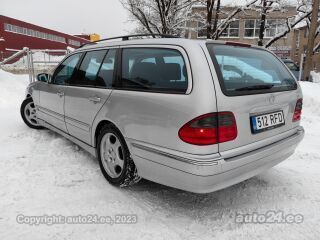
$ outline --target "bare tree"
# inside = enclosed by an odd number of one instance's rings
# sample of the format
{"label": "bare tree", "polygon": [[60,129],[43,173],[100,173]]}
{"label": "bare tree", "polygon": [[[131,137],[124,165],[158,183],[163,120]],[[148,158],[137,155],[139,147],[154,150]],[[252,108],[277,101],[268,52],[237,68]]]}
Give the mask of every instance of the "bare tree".
{"label": "bare tree", "polygon": [[267,11],[268,7],[270,7],[273,3],[274,2],[269,2],[266,0],[262,0],[261,16],[260,22],[259,35],[258,44],[259,46],[263,46],[264,32],[265,32],[266,20]]}
{"label": "bare tree", "polygon": [[[206,10],[205,14],[195,14],[193,20],[202,23],[201,25],[205,26],[207,32],[206,34],[208,39],[219,39],[219,38],[232,22],[236,20],[235,17],[240,13],[250,8],[259,0],[251,0],[247,3],[245,5],[239,6],[234,9],[230,12],[222,12],[228,17],[224,19],[220,19],[220,15],[222,14],[221,0],[198,0],[199,4],[206,6]],[[201,28],[197,28],[197,30],[201,30]]]}
{"label": "bare tree", "polygon": [[[206,4],[206,11],[207,9],[206,16],[206,21],[207,37],[209,40],[213,36],[217,29],[219,18],[220,11],[221,5],[221,0],[216,0],[218,1],[212,0],[205,0]],[[216,7],[215,5],[216,3]]]}
{"label": "bare tree", "polygon": [[313,0],[312,11],[312,15],[311,22],[309,30],[308,42],[306,54],[306,60],[304,73],[303,80],[304,80],[308,81],[309,79],[310,72],[312,69],[312,59],[314,47],[314,42],[318,26],[317,27],[319,12],[320,0]]}
{"label": "bare tree", "polygon": [[123,5],[131,14],[133,21],[137,23],[138,27],[136,30],[141,33],[158,34],[169,34],[182,35],[186,27],[185,26],[188,19],[188,14],[190,10],[192,5],[197,1],[194,0],[121,0]]}
{"label": "bare tree", "polygon": [[263,46],[263,42],[265,35],[266,29],[267,29],[272,26],[271,25],[266,23],[269,16],[269,14],[275,11],[282,12],[288,11],[286,10],[286,6],[288,6],[288,2],[287,1],[279,0],[262,0],[258,1],[260,2],[259,4],[255,4],[253,9],[259,13],[260,17],[258,43],[259,46]]}
{"label": "bare tree", "polygon": [[270,47],[273,43],[280,39],[284,37],[293,30],[295,26],[299,23],[305,20],[307,17],[311,15],[311,11],[313,10],[310,10],[300,16],[297,16],[294,21],[293,20],[290,24],[289,17],[286,21],[286,29],[283,31],[277,34],[266,43],[265,46],[266,48]]}
{"label": "bare tree", "polygon": [[[313,50],[313,54],[314,53],[319,49],[320,49],[320,40],[315,46]],[[319,37],[320,33],[320,27],[319,25],[315,35],[315,37],[316,39],[318,35]]]}
{"label": "bare tree", "polygon": [[206,6],[207,14],[206,21],[207,37],[209,39],[211,38],[213,31],[213,23],[212,25],[213,19],[213,15],[215,0],[206,0]]}
{"label": "bare tree", "polygon": [[220,13],[221,5],[221,0],[217,0],[217,2],[215,12],[215,17],[213,27],[212,32],[215,33],[217,29],[219,18],[220,20],[220,15],[219,17]]}
{"label": "bare tree", "polygon": [[284,37],[289,33],[300,23],[304,21],[308,22],[312,12],[312,6],[309,1],[302,0],[297,7],[297,15],[290,17],[289,16],[286,20],[286,24],[285,29],[281,32],[280,32],[270,39],[268,40],[264,46],[267,48],[269,47],[278,40]]}

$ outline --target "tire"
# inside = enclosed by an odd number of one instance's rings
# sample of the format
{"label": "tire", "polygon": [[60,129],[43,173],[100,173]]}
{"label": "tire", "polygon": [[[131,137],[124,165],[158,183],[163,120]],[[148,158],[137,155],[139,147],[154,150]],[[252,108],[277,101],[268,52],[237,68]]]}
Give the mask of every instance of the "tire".
{"label": "tire", "polygon": [[101,171],[104,176],[108,182],[115,186],[124,187],[132,185],[142,179],[138,176],[136,167],[132,159],[128,148],[124,139],[122,135],[118,129],[112,125],[107,125],[103,127],[98,136],[97,145],[97,154]]}
{"label": "tire", "polygon": [[35,104],[34,106],[33,100],[30,96],[29,98],[26,98],[22,103],[20,109],[20,113],[23,120],[27,126],[33,129],[44,129],[44,127],[39,124],[37,120],[36,113]]}

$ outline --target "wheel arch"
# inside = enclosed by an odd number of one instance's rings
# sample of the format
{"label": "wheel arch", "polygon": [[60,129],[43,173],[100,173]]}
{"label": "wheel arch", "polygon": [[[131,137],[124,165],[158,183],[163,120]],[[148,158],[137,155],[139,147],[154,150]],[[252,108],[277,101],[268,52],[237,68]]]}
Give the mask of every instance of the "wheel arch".
{"label": "wheel arch", "polygon": [[94,131],[94,135],[93,144],[94,147],[97,147],[97,142],[99,134],[103,127],[107,125],[111,125],[119,130],[119,131],[122,135],[123,137],[123,135],[120,130],[112,121],[104,119],[105,120],[101,120],[97,125]]}

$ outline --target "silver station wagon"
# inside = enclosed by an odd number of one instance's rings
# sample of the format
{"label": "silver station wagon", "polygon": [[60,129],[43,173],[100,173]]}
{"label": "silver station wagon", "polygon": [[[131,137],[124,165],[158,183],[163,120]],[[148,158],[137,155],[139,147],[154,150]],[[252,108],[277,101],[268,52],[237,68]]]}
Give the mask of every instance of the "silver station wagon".
{"label": "silver station wagon", "polygon": [[66,57],[57,67],[52,75],[42,74],[37,76],[38,81],[30,84],[27,89],[26,98],[21,106],[21,116],[28,126],[35,129],[48,128],[62,135],[97,157],[103,174],[110,183],[119,186],[128,186],[143,178],[172,187],[198,193],[206,193],[227,187],[254,176],[286,159],[293,154],[299,142],[303,139],[304,131],[300,124],[302,105],[302,92],[295,78],[283,62],[271,52],[263,48],[240,43],[205,40],[191,40],[160,35],[154,38],[131,36],[119,37],[120,40],[108,39],[81,47]]}

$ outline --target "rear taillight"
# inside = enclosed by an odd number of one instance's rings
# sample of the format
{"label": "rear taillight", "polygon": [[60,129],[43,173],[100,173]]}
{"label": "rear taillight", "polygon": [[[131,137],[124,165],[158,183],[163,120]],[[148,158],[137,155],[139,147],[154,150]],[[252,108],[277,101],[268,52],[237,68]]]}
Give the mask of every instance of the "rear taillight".
{"label": "rear taillight", "polygon": [[182,141],[195,145],[208,145],[220,143],[229,141],[234,140],[237,136],[237,128],[235,118],[232,112],[220,112],[218,113],[211,113],[200,116],[192,120],[184,125],[179,131],[179,136]]}
{"label": "rear taillight", "polygon": [[301,120],[302,108],[303,103],[303,99],[298,99],[296,104],[294,112],[292,121],[295,122],[295,121],[299,121]]}

